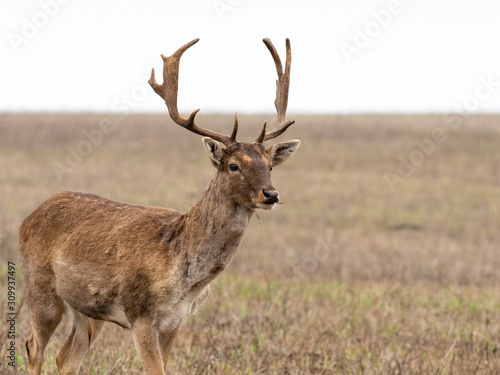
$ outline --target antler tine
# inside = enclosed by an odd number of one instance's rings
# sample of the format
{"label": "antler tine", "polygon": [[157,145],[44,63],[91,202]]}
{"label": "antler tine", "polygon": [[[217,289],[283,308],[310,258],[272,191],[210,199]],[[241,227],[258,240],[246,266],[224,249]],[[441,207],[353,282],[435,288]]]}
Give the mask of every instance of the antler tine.
{"label": "antler tine", "polygon": [[256,140],[256,143],[260,143],[262,144],[264,142],[266,134],[266,130],[267,122],[264,122],[263,128],[262,128],[261,132]]}
{"label": "antler tine", "polygon": [[156,82],[154,68],[152,70],[150,79],[148,82],[153,89],[166,103],[171,119],[177,124],[196,134],[209,137],[224,144],[227,147],[236,142],[236,137],[238,126],[236,116],[232,133],[230,136],[211,131],[197,126],[194,121],[199,109],[194,110],[187,119],[179,113],[177,105],[178,87],[178,82],[180,58],[185,51],[193,45],[197,43],[200,39],[195,39],[181,47],[174,53],[168,57],[161,55],[164,62],[163,71],[163,82],[161,86]]}
{"label": "antler tine", "polygon": [[286,38],[286,58],[285,69],[284,73],[281,61],[276,49],[269,38],[266,38],[262,40],[270,52],[274,60],[277,72],[278,78],[276,82],[276,98],[274,103],[277,113],[277,127],[272,131],[268,133],[265,132],[265,123],[263,130],[255,142],[260,143],[274,138],[285,132],[295,121],[289,121],[285,123],[286,112],[288,101],[289,84],[290,80],[291,58],[291,53],[290,40]]}
{"label": "antler tine", "polygon": [[234,124],[232,133],[229,139],[233,142],[231,143],[236,143],[236,137],[238,129],[238,119],[237,114],[235,111],[234,118]]}

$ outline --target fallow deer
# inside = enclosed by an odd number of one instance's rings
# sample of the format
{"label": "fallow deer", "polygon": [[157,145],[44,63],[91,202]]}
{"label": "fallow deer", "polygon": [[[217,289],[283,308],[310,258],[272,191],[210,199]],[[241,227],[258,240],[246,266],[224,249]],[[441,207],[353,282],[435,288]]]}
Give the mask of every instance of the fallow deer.
{"label": "fallow deer", "polygon": [[26,343],[30,375],[41,374],[46,345],[65,312],[72,314],[72,330],[55,360],[61,375],[77,374],[82,360],[106,322],[111,322],[130,330],[145,372],[151,375],[165,375],[168,355],[181,324],[206,296],[210,282],[224,270],[235,253],[255,209],[271,209],[280,199],[270,179],[271,169],[287,160],[298,147],[301,141],[295,140],[276,144],[266,150],[263,143],[282,134],[294,121],[285,122],[291,62],[290,41],[286,40],[286,63],[284,72],[278,53],[268,38],[263,41],[272,55],[278,74],[275,106],[277,111],[278,125],[272,132],[266,132],[266,123],[254,143],[236,142],[238,123],[236,115],[232,135],[223,135],[197,126],[195,122],[196,110],[186,119],[178,113],[177,102],[179,62],[182,54],[199,39],[186,44],[169,57],[163,56],[163,85],[157,84],[153,68],[149,84],[165,102],[172,120],[193,133],[204,136],[202,142],[217,172],[199,202],[187,213],[181,214],[171,209],[127,204],[84,193],[64,192],[52,196],[22,222],[19,234],[19,247],[26,285],[32,330]]}

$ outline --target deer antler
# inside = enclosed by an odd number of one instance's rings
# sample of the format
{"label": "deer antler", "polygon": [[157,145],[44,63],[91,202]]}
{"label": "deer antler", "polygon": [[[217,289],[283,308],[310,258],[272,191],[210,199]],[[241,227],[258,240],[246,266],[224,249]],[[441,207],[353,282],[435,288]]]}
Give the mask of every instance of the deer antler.
{"label": "deer antler", "polygon": [[269,38],[266,38],[262,40],[270,52],[274,60],[278,76],[276,83],[276,93],[275,106],[277,113],[277,127],[269,133],[266,133],[266,122],[259,136],[256,140],[257,143],[262,143],[268,140],[275,138],[285,132],[295,121],[291,121],[285,122],[286,111],[287,107],[290,76],[291,60],[291,55],[290,40],[286,38],[286,58],[285,71],[283,74],[283,67],[279,56],[273,44]]}
{"label": "deer antler", "polygon": [[199,109],[194,110],[187,119],[179,114],[177,105],[178,85],[179,65],[181,56],[186,50],[199,41],[199,39],[195,39],[179,48],[175,53],[168,57],[161,55],[164,62],[163,73],[163,82],[161,86],[156,82],[154,68],[152,70],[149,84],[158,95],[165,100],[170,116],[175,123],[196,134],[209,137],[224,144],[227,147],[236,142],[236,136],[238,128],[238,123],[235,113],[235,118],[233,130],[230,136],[211,131],[197,126],[194,121]]}

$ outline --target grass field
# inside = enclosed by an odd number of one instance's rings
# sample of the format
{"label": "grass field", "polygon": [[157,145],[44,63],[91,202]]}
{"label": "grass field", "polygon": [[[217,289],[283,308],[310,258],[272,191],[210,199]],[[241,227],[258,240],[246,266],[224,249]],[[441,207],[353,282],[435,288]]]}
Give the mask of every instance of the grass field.
{"label": "grass field", "polygon": [[[211,296],[195,315],[186,322],[173,349],[169,364],[170,374],[500,374],[500,116],[359,116],[288,116],[298,121],[281,139],[301,138],[302,146],[291,160],[273,171],[273,181],[285,203],[272,212],[259,212],[253,220],[231,265],[214,283]],[[172,124],[166,115],[109,116],[102,114],[64,115],[4,115],[0,115],[0,302],[1,374],[25,374],[27,356],[24,347],[29,327],[23,280],[18,264],[17,231],[20,222],[52,194],[66,190],[84,191],[131,203],[166,206],[185,212],[199,199],[214,172],[198,138]],[[84,361],[81,374],[140,374],[142,370],[129,332],[109,323]],[[8,261],[16,263],[16,371],[7,366],[7,283]],[[54,335],[47,350],[44,374],[56,374],[55,357],[71,327],[63,322]],[[255,139],[263,122],[272,116],[240,116],[241,141]],[[199,116],[199,122],[214,130],[229,132],[232,116]]]}

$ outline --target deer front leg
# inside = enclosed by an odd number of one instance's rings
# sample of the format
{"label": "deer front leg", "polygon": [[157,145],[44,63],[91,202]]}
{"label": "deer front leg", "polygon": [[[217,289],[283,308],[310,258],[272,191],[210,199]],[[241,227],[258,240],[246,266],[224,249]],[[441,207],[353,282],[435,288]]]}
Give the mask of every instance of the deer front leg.
{"label": "deer front leg", "polygon": [[179,327],[176,328],[170,331],[164,332],[160,332],[159,335],[159,339],[161,354],[162,354],[163,366],[165,373],[167,372],[167,365],[168,357],[176,337],[179,329]]}
{"label": "deer front leg", "polygon": [[146,375],[165,375],[163,368],[162,356],[160,351],[159,336],[157,329],[152,324],[151,320],[146,318],[139,318],[134,322],[132,330],[134,342]]}

